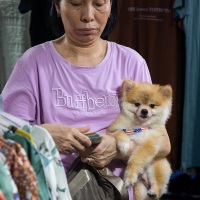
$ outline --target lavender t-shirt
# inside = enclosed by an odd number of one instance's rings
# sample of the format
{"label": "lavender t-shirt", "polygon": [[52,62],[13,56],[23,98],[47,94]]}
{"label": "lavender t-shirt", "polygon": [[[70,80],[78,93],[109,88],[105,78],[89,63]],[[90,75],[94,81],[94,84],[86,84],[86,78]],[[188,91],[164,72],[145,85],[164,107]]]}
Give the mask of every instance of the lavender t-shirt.
{"label": "lavender t-shirt", "polygon": [[[108,46],[106,56],[100,63],[95,66],[79,67],[70,63],[61,56],[55,49],[52,41],[50,41],[28,49],[17,62],[11,75],[2,93],[3,99],[3,110],[9,113],[28,121],[33,124],[54,123],[61,123],[67,125],[78,127],[89,125],[91,126],[91,132],[95,131],[101,133],[105,133],[106,129],[117,116],[120,111],[118,99],[118,91],[124,79],[129,79],[141,82],[144,81],[151,82],[149,71],[146,62],[137,52],[130,48],[111,42],[107,42]],[[119,161],[113,161],[109,166],[112,171],[117,175],[123,176],[123,172],[124,164]],[[69,167],[76,155],[62,156],[66,169]]]}

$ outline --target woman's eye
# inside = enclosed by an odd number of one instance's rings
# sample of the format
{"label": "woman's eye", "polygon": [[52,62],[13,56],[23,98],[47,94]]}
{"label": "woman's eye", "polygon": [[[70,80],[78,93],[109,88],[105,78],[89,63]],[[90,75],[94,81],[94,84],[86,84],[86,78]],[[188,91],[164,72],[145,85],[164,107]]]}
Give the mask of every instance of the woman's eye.
{"label": "woman's eye", "polygon": [[80,6],[82,4],[80,3],[70,3],[74,6]]}
{"label": "woman's eye", "polygon": [[149,106],[152,108],[156,107],[155,106],[155,104],[150,104]]}
{"label": "woman's eye", "polygon": [[97,7],[100,7],[104,5],[105,4],[97,4],[99,3],[95,4]]}
{"label": "woman's eye", "polygon": [[102,11],[106,10],[106,8],[108,8],[109,3],[108,5],[109,1],[102,0],[104,1],[98,0],[100,1],[95,2],[94,5],[95,6],[97,10]]}
{"label": "woman's eye", "polygon": [[139,104],[141,103],[137,102],[135,103],[134,103],[136,107],[139,107],[141,105]]}
{"label": "woman's eye", "polygon": [[78,6],[82,5],[82,1],[78,0],[71,0],[70,2],[72,6]]}

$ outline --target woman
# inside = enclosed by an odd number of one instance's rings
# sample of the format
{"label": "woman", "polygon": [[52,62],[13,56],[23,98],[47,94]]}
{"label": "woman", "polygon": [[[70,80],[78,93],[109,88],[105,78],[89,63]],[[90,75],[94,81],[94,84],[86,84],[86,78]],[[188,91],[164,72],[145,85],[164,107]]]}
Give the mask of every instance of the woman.
{"label": "woman", "polygon": [[[126,78],[141,82],[144,81],[151,82],[151,80],[146,62],[138,53],[131,49],[102,39],[112,28],[116,17],[116,10],[117,0],[55,0],[55,4],[57,15],[61,18],[64,29],[64,34],[56,40],[47,42],[29,49],[17,62],[12,74],[9,79],[2,93],[3,97],[3,109],[7,112],[26,120],[33,124],[39,124],[46,128],[51,134],[61,154],[66,170],[69,168],[74,159],[78,154],[82,156],[82,161],[86,162],[95,167],[103,167],[107,165],[117,175],[123,176],[124,163],[119,160],[126,160],[135,146],[133,142],[126,157],[121,158],[116,148],[116,143],[114,139],[106,134],[106,129],[116,117],[120,111],[118,103],[118,90],[122,82]],[[88,137],[83,134],[95,131],[102,134],[102,141],[97,147],[90,147],[91,143]],[[166,156],[170,151],[170,144],[167,132],[163,136],[162,144],[158,156]]]}

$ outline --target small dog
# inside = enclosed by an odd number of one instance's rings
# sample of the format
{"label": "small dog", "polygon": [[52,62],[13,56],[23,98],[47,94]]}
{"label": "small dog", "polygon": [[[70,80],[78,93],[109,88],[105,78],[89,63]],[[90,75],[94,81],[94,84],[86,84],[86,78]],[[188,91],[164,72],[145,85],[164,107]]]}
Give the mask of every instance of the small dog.
{"label": "small dog", "polygon": [[134,200],[144,200],[149,198],[154,199],[158,199],[167,191],[167,187],[172,170],[169,163],[166,158],[155,158],[159,150],[162,134],[165,130],[165,126],[167,119],[171,116],[172,100],[172,89],[170,85],[163,86],[147,83],[146,82],[140,83],[129,80],[124,80],[121,89],[121,112],[114,122],[109,127],[107,131],[109,135],[115,137],[117,142],[117,147],[123,156],[128,152],[130,144],[130,140],[133,140],[136,145],[136,147],[129,159],[127,165],[125,172],[124,179],[126,187],[133,185],[134,191]]}

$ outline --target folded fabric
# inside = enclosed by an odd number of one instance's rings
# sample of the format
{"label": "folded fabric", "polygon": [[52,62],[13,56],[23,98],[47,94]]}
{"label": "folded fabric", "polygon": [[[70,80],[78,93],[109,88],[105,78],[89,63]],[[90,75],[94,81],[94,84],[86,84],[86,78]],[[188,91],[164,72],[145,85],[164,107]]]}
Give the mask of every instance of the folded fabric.
{"label": "folded fabric", "polygon": [[49,199],[50,195],[48,189],[47,182],[46,184],[46,179],[43,168],[41,160],[39,155],[36,149],[35,148],[27,138],[21,135],[17,134],[12,134],[12,132],[10,131],[6,131],[8,132],[4,133],[4,138],[9,139],[10,139],[21,145],[21,148],[22,146],[24,151],[25,151],[32,168],[33,168],[35,175],[37,179],[39,195],[40,199],[43,200]]}
{"label": "folded fabric", "polygon": [[66,175],[60,156],[54,141],[52,137],[47,130],[39,126],[35,125],[34,126],[30,126],[30,133],[33,138],[34,142],[35,142],[36,148],[39,153],[43,166],[47,183],[50,190],[52,200],[58,200],[56,199],[63,200],[71,200],[71,196],[69,191],[68,186]]}
{"label": "folded fabric", "polygon": [[[6,158],[3,153],[0,152],[0,163],[3,164],[6,174],[5,180],[2,175],[0,181],[2,183],[1,181],[3,181],[3,185],[5,184],[6,186],[6,181],[9,181],[10,182],[9,191],[9,196],[8,196],[4,193],[7,200],[11,199],[10,198],[10,196],[12,196],[11,200],[19,200],[19,195],[17,187],[13,179],[9,170],[9,167],[8,167]],[[1,190],[3,190],[2,188]]]}
{"label": "folded fabric", "polygon": [[6,140],[2,138],[0,140],[0,152],[3,153],[6,158],[10,172],[17,186],[19,193],[20,196],[20,200],[35,199],[39,199],[38,194],[38,189],[37,180],[35,176],[34,171],[24,150],[21,146],[21,145],[11,140]]}

